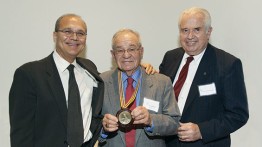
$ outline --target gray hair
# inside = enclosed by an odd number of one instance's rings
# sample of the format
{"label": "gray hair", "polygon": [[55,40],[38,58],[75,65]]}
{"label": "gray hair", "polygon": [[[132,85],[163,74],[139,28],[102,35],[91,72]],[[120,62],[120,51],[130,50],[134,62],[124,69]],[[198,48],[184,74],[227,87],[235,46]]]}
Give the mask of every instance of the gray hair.
{"label": "gray hair", "polygon": [[138,45],[140,47],[142,45],[139,33],[131,29],[124,28],[122,29],[121,29],[114,34],[112,40],[112,49],[115,49],[115,42],[117,38],[120,34],[127,33],[131,33],[135,35],[138,39],[139,40]]}
{"label": "gray hair", "polygon": [[192,8],[185,9],[181,14],[179,20],[178,26],[180,29],[180,26],[183,16],[186,15],[200,14],[201,15],[204,17],[204,20],[206,32],[210,29],[208,28],[211,28],[211,17],[209,13],[206,9],[197,7],[190,7]]}

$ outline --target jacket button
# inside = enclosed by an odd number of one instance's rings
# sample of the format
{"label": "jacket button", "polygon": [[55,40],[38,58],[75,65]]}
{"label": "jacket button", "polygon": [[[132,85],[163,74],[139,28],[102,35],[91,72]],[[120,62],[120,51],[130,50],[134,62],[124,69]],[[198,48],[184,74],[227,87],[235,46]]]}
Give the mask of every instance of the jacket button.
{"label": "jacket button", "polygon": [[64,144],[69,145],[67,141],[65,139]]}

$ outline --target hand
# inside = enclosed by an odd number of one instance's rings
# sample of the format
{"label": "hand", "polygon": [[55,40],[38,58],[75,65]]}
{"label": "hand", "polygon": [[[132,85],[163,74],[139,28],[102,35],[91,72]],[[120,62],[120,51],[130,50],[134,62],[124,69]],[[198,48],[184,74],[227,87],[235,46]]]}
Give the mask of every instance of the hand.
{"label": "hand", "polygon": [[190,122],[191,123],[180,123],[180,127],[178,129],[178,136],[180,141],[187,141],[185,142],[200,140],[198,139],[202,139],[202,136],[200,131],[198,125]]}
{"label": "hand", "polygon": [[118,120],[116,116],[109,114],[105,114],[103,119],[102,121],[103,129],[107,132],[114,132],[114,131],[118,130]]}
{"label": "hand", "polygon": [[133,124],[143,124],[149,126],[147,125],[151,126],[151,118],[150,114],[146,108],[142,106],[139,106],[135,108],[131,113],[132,116],[134,120]]}
{"label": "hand", "polygon": [[141,66],[144,67],[147,74],[151,74],[158,73],[158,71],[154,69],[152,65],[148,63],[141,63]]}

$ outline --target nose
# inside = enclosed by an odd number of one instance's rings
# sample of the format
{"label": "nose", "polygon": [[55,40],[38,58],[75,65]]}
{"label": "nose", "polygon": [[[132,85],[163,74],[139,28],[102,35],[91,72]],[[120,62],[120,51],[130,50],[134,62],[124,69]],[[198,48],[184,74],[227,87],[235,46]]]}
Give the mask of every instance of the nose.
{"label": "nose", "polygon": [[73,32],[70,37],[72,40],[78,40],[78,37],[76,32]]}
{"label": "nose", "polygon": [[193,39],[195,36],[195,34],[193,30],[190,30],[187,37],[190,39]]}
{"label": "nose", "polygon": [[75,31],[73,34],[73,39],[76,40],[78,39],[78,37]]}
{"label": "nose", "polygon": [[123,56],[126,58],[130,57],[131,55],[131,54],[128,50],[124,50]]}

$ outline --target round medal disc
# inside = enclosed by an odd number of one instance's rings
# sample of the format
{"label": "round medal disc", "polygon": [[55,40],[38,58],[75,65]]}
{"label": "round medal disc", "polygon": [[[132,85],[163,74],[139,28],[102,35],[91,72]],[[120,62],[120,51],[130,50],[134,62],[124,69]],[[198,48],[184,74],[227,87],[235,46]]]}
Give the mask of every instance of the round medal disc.
{"label": "round medal disc", "polygon": [[131,114],[131,110],[127,109],[122,109],[118,111],[116,116],[117,116],[119,124],[123,127],[126,127],[130,125],[130,123],[131,125],[133,120]]}

